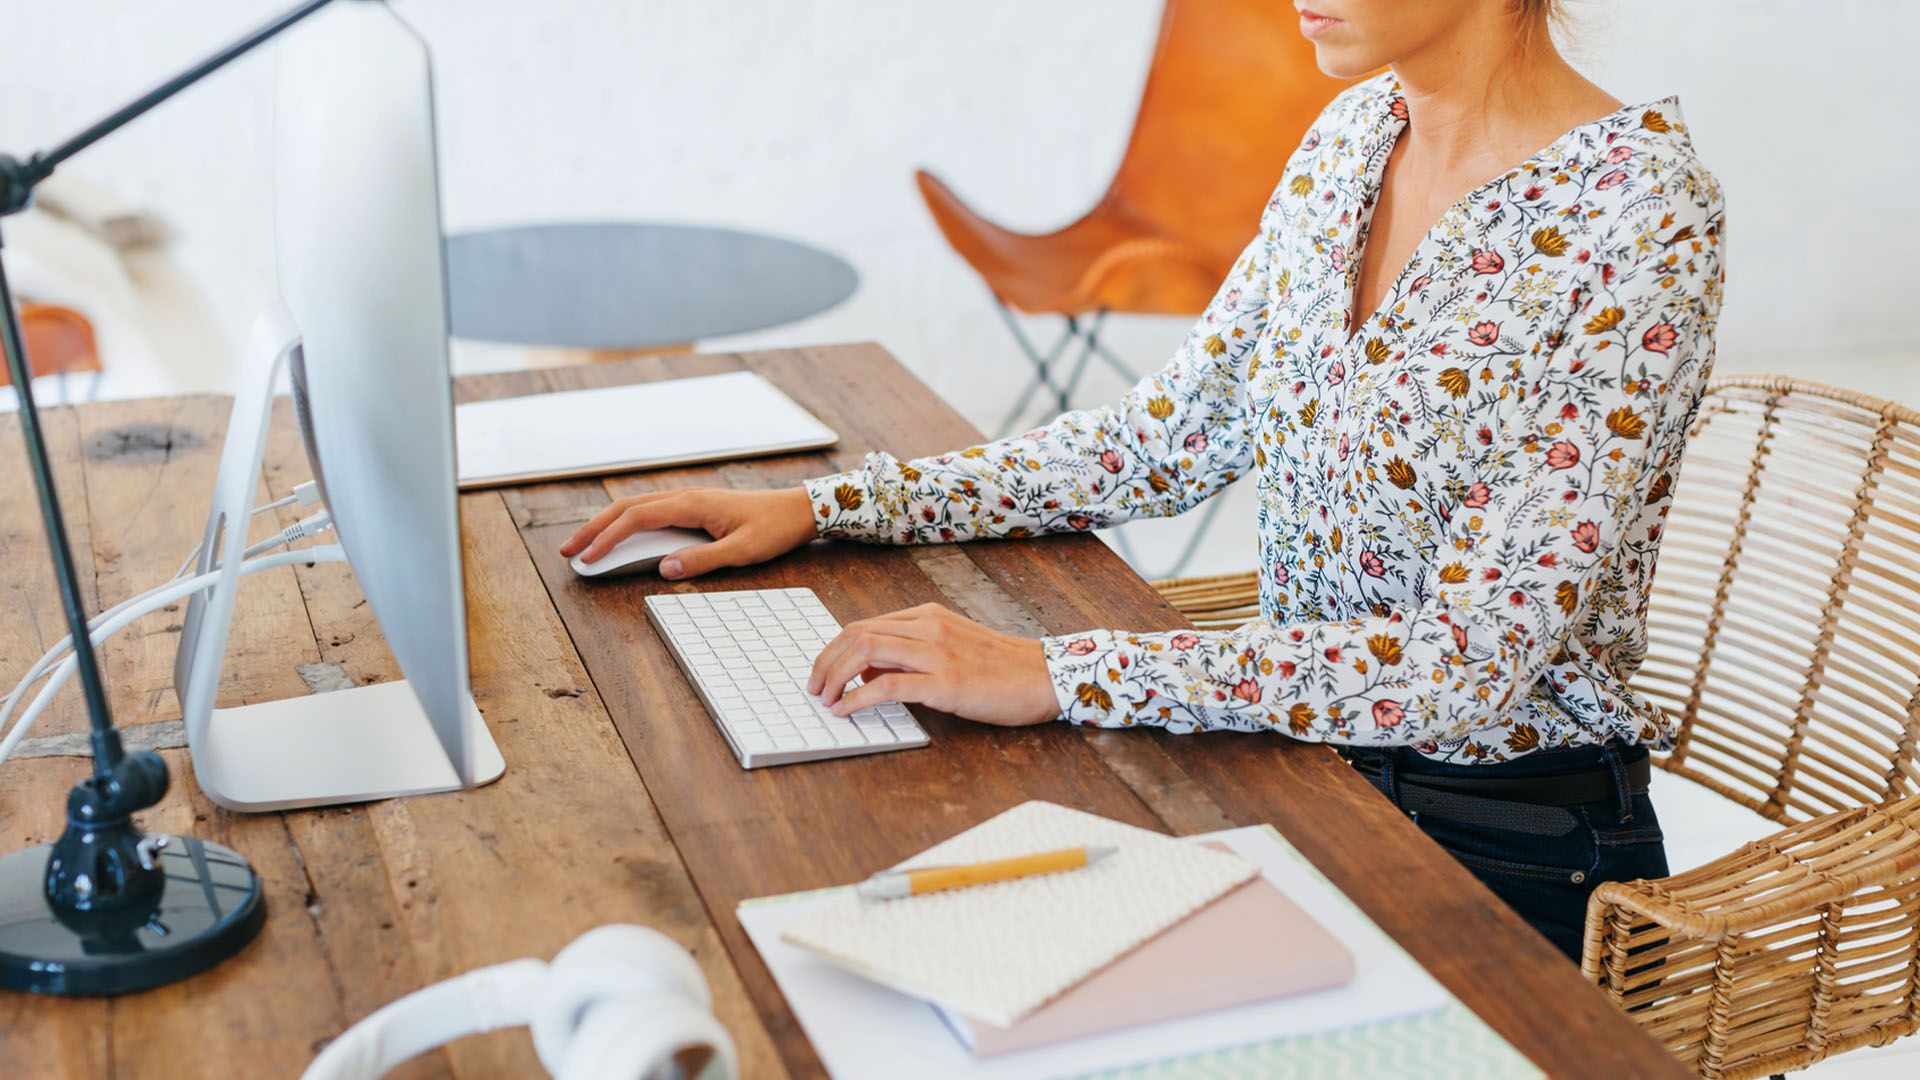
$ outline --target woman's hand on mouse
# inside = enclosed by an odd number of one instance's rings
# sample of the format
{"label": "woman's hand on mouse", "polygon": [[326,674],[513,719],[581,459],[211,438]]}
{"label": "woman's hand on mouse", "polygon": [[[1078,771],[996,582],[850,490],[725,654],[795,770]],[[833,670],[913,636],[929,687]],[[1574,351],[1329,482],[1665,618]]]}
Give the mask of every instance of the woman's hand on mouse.
{"label": "woman's hand on mouse", "polygon": [[[1001,633],[934,603],[849,624],[816,658],[808,687],[838,716],[889,701],[921,704],[972,720],[1000,726],[1025,726],[1047,722],[1059,716],[1059,707],[1042,645],[1039,640]],[[851,690],[843,689],[856,676],[863,676],[863,684]]]}
{"label": "woman's hand on mouse", "polygon": [[805,488],[759,491],[693,488],[634,496],[618,500],[580,527],[559,549],[563,557],[578,555],[589,565],[607,554],[616,544],[642,529],[685,528],[706,530],[715,540],[677,551],[660,562],[660,576],[671,579],[691,578],[719,568],[749,565],[773,559],[816,538],[811,501]]}

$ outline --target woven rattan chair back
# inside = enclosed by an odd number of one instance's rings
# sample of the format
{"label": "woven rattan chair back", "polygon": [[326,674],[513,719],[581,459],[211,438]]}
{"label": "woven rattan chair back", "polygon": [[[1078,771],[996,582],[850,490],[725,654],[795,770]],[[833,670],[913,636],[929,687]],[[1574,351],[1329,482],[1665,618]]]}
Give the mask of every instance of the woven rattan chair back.
{"label": "woven rattan chair back", "polygon": [[1920,414],[1891,402],[1782,377],[1717,379],[1705,398],[1684,459],[1662,542],[1648,616],[1650,645],[1633,683],[1678,721],[1678,742],[1660,764],[1784,824],[1916,792],[1916,714],[1920,709]]}

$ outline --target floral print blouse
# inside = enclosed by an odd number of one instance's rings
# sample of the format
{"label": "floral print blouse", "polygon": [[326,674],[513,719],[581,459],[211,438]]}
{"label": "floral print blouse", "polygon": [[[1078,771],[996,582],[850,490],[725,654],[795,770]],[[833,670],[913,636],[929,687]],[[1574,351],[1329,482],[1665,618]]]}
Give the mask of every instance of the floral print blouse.
{"label": "floral print blouse", "polygon": [[1578,127],[1449,208],[1422,240],[1375,312],[1351,312],[1359,259],[1391,146],[1407,125],[1407,106],[1390,74],[1355,85],[1333,102],[1305,135],[1246,250],[1174,359],[1113,407],[1071,412],[1038,431],[912,463],[876,452],[856,471],[808,483],[821,534],[876,542],[919,543],[1098,529],[1140,516],[1179,514],[1250,474],[1257,485],[1262,619],[1230,632],[1092,630],[1042,640],[1064,719],[1081,724],[1273,731],[1330,744],[1409,745],[1435,760],[1493,763],[1540,750],[1621,740],[1664,747],[1672,734],[1661,713],[1626,686],[1644,653],[1649,586],[1680,453],[1711,365],[1723,284],[1721,190],[1696,158],[1674,99],[1629,107]]}

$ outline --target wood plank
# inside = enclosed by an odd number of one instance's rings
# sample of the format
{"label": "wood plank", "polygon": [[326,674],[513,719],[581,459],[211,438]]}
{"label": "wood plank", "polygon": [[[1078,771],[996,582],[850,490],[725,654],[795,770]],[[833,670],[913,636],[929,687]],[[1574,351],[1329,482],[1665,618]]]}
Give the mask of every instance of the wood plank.
{"label": "wood plank", "polygon": [[[927,715],[934,745],[927,750],[748,773],[740,770],[645,620],[640,599],[655,590],[812,586],[843,621],[936,598],[1011,631],[1060,633],[1097,626],[1168,630],[1188,624],[1094,537],[1059,537],[931,551],[814,544],[776,563],[675,585],[653,579],[577,580],[553,550],[570,530],[613,497],[695,484],[755,488],[790,483],[852,465],[878,445],[907,458],[969,445],[979,434],[874,345],[602,365],[545,372],[549,388],[573,388],[748,367],[766,376],[843,435],[842,444],[825,452],[509,490],[505,495],[558,608],[744,973],[790,1068],[811,1073],[818,1065],[802,1041],[781,1028],[786,1018],[730,911],[739,898],[850,880],[1004,808],[980,790],[1005,785],[996,772],[1017,763],[1024,797],[1046,798],[1179,833],[1271,821],[1497,1031],[1538,1062],[1578,1060],[1625,1074],[1675,1075],[1674,1060],[1579,978],[1577,970],[1328,749],[1272,736],[1171,736],[1159,731],[1099,732],[1047,727],[1006,732]],[[884,825],[834,812],[900,784],[933,797],[889,803]],[[1135,797],[1122,813],[1103,808],[1116,781]],[[465,383],[471,395],[494,396],[487,376]]]}
{"label": "wood plank", "polygon": [[[112,605],[165,582],[200,541],[221,456],[231,403],[226,397],[198,396],[101,403],[79,411],[86,467],[96,586],[101,603]],[[296,665],[318,660],[291,570],[248,577],[235,608],[234,645],[222,673],[220,705],[227,706],[306,693]],[[114,690],[116,722],[123,725],[178,719],[181,714],[172,676],[186,603],[180,601],[119,633],[101,648],[103,668]],[[282,524],[263,514],[248,525],[249,541],[266,538]],[[270,498],[264,483],[256,491],[256,500]]]}
{"label": "wood plank", "polygon": [[[9,557],[0,561],[0,600],[9,616],[0,621],[0,672],[5,672],[5,690],[50,646],[66,635],[66,626],[17,414],[0,415],[0,541]],[[101,1000],[70,1001],[65,1009],[49,1010],[45,1001],[18,994],[0,994],[0,1058],[13,1076],[105,1075],[114,1056],[109,1003]],[[9,853],[56,839],[63,824],[66,791],[88,774],[88,763],[78,757],[10,761],[0,767],[0,852]],[[77,421],[71,409],[50,409],[41,416],[71,542],[84,573],[89,612],[94,610],[84,485]],[[77,691],[67,691],[34,729],[42,733],[86,730]]]}

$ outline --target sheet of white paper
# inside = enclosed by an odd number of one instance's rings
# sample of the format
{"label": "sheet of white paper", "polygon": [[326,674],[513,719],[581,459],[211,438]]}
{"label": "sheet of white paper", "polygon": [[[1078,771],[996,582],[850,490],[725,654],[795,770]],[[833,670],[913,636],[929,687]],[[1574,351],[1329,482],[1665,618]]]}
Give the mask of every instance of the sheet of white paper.
{"label": "sheet of white paper", "polygon": [[1357,976],[1345,987],[1136,1028],[976,1061],[928,1004],[874,984],[779,939],[785,923],[822,900],[821,894],[743,905],[737,913],[827,1070],[839,1080],[897,1077],[1012,1080],[1038,1080],[1180,1057],[1222,1048],[1332,1030],[1439,1010],[1451,995],[1303,860],[1259,826],[1188,838],[1218,841],[1260,866],[1262,873],[1353,952]]}
{"label": "sheet of white paper", "polygon": [[455,410],[460,483],[516,477],[555,475],[595,469],[629,469],[833,444],[837,435],[769,382],[753,372],[730,373],[461,404]]}

